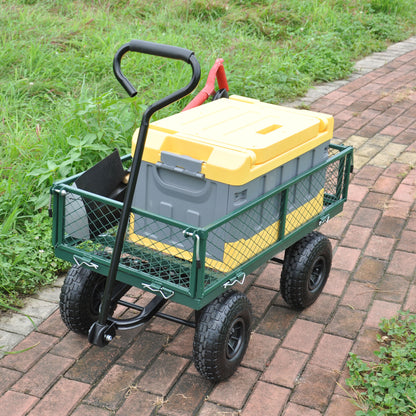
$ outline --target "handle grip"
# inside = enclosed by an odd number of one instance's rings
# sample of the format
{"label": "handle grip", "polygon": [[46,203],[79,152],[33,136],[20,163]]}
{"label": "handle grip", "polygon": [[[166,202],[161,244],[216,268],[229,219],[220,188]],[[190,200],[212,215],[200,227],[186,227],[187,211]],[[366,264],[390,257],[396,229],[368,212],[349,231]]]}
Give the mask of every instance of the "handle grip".
{"label": "handle grip", "polygon": [[179,60],[189,63],[189,59],[193,52],[187,49],[175,46],[168,45],[155,43],[141,40],[131,40],[128,44],[131,51],[147,54]]}
{"label": "handle grip", "polygon": [[129,51],[163,57],[171,59],[181,60],[192,65],[194,72],[196,72],[191,58],[194,54],[193,52],[187,49],[175,46],[161,44],[135,39],[125,44],[116,52],[113,63],[113,67],[114,73],[117,79],[126,91],[131,97],[136,95],[137,91],[131,83],[125,76],[121,70],[121,59]]}

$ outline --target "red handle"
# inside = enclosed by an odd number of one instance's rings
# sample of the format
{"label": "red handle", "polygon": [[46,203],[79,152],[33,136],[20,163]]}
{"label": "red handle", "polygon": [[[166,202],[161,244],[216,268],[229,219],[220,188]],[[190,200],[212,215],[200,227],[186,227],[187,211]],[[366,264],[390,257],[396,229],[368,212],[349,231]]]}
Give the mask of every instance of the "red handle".
{"label": "red handle", "polygon": [[219,89],[224,89],[229,90],[228,83],[226,77],[225,70],[223,64],[224,60],[222,58],[218,58],[213,66],[209,72],[206,83],[204,87],[191,101],[182,111],[185,111],[198,106],[205,102],[209,96],[212,96],[215,92],[215,80],[217,80],[218,85]]}

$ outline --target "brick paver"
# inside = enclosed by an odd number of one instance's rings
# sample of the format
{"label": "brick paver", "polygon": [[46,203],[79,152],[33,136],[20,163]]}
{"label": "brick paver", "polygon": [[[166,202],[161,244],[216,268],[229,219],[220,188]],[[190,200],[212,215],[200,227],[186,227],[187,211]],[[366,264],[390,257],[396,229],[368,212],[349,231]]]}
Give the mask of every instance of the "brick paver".
{"label": "brick paver", "polygon": [[244,366],[262,371],[269,363],[271,359],[274,355],[276,348],[280,341],[278,338],[271,337],[257,333],[252,333],[247,351],[243,360],[243,364]]}
{"label": "brick paver", "polygon": [[21,351],[26,350],[24,354],[18,354],[8,355],[3,358],[1,362],[1,366],[12,369],[24,372],[28,371],[33,365],[37,363],[42,356],[55,344],[58,342],[58,338],[53,337],[36,332],[33,332],[20,343],[19,343],[15,349],[17,351]]}
{"label": "brick paver", "polygon": [[122,366],[114,365],[95,388],[91,392],[86,399],[86,403],[93,405],[100,406],[101,403],[106,403],[106,407],[112,410],[117,410],[125,397],[126,397],[130,389],[135,387],[135,381],[141,373],[141,371],[133,368]]}
{"label": "brick paver", "polygon": [[[416,314],[416,91],[416,37],[356,63],[357,72],[349,79],[313,89],[301,100],[290,105],[307,104],[312,110],[327,112],[335,116],[334,141],[355,147],[354,168],[347,202],[342,213],[320,228],[331,239],[334,255],[331,273],[323,292],[316,302],[304,311],[295,311],[286,305],[280,293],[281,264],[271,263],[248,276],[240,290],[245,291],[253,305],[254,326],[249,346],[241,366],[231,378],[215,385],[200,376],[192,363],[194,329],[157,318],[141,328],[121,333],[105,348],[92,347],[84,337],[68,331],[60,318],[58,300],[62,279],[27,301],[20,314],[3,314],[0,318],[0,344],[9,349],[28,350],[19,354],[5,355],[0,361],[0,416],[73,415],[109,416],[116,415],[209,416],[213,415],[352,416],[357,409],[346,386],[348,353],[353,352],[368,361],[376,360],[380,319],[393,317],[401,308]],[[193,310],[170,302],[164,309],[185,319],[193,315]],[[132,289],[128,295],[132,301],[144,305],[153,296],[139,289]],[[119,307],[116,314],[123,314],[127,309]],[[24,314],[31,316],[36,329]]]}
{"label": "brick paver", "polygon": [[363,227],[351,225],[348,229],[343,240],[343,245],[352,248],[357,248],[361,249],[365,246],[373,231],[370,227]]}
{"label": "brick paver", "polygon": [[14,391],[19,391],[23,393],[30,394],[37,397],[42,397],[47,391],[68,368],[73,364],[73,360],[53,355],[48,353],[43,357],[27,372],[24,375],[13,387]]}
{"label": "brick paver", "polygon": [[89,385],[75,381],[62,378],[55,384],[39,402],[33,410],[29,414],[29,416],[53,416],[58,413],[62,415],[69,415],[74,408],[80,403],[82,399],[87,393],[90,387]]}
{"label": "brick paver", "polygon": [[346,397],[338,395],[334,395],[328,408],[326,412],[325,411],[325,416],[337,416],[341,415],[346,416],[354,416],[357,410],[357,406],[353,402],[351,398]]}
{"label": "brick paver", "polygon": [[241,367],[235,373],[232,377],[224,382],[217,385],[209,395],[209,400],[224,406],[235,408],[241,408],[244,404],[259,376],[258,372],[247,368]]}
{"label": "brick paver", "polygon": [[306,353],[310,353],[314,349],[315,345],[321,334],[323,330],[323,325],[308,321],[300,319],[298,319],[294,324],[287,334],[284,340],[282,345],[286,348],[290,348],[296,350]]}
{"label": "brick paver", "polygon": [[128,393],[126,400],[122,406],[117,413],[118,416],[123,416],[138,415],[149,416],[153,413],[154,409],[160,407],[164,400],[159,397],[136,389]]}
{"label": "brick paver", "polygon": [[277,386],[262,382],[258,382],[245,408],[242,413],[242,416],[252,416],[261,414],[265,415],[278,414],[282,411],[290,394],[290,390]]}
{"label": "brick paver", "polygon": [[33,396],[9,390],[0,398],[0,415],[5,416],[9,415],[20,416],[26,415],[29,410],[34,406],[39,399]]}
{"label": "brick paver", "polygon": [[339,246],[334,254],[332,266],[335,268],[344,270],[348,271],[352,271],[355,269],[361,254],[361,250],[357,249]]}
{"label": "brick paver", "polygon": [[298,384],[295,388],[290,401],[304,406],[311,407],[321,412],[327,407],[336,384],[337,374],[332,370],[322,367],[319,365],[308,364],[303,372]]}
{"label": "brick paver", "polygon": [[188,360],[174,355],[161,353],[152,364],[144,376],[140,379],[139,387],[148,392],[161,396],[166,396],[175,381],[188,363]]}
{"label": "brick paver", "polygon": [[294,387],[301,372],[308,358],[308,354],[303,353],[284,348],[280,348],[275,355],[269,366],[264,373],[262,379],[268,382],[291,388]]}
{"label": "brick paver", "polygon": [[365,315],[366,315],[364,311],[362,311],[348,307],[339,306],[333,317],[332,321],[327,325],[326,330],[329,333],[342,337],[346,338],[355,339],[362,325]]}

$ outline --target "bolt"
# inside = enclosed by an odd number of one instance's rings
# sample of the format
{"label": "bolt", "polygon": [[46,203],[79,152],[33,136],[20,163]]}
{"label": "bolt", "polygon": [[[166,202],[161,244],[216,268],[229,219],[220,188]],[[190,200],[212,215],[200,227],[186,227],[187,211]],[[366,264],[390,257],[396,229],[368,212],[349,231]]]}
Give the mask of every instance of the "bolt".
{"label": "bolt", "polygon": [[104,336],[105,341],[110,342],[112,341],[113,337],[110,335],[108,334]]}

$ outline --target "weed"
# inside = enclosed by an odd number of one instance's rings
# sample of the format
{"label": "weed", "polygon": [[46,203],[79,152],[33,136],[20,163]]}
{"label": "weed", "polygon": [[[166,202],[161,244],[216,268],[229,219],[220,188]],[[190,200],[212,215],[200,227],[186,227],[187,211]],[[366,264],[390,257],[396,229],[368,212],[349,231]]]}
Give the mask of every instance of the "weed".
{"label": "weed", "polygon": [[18,229],[9,226],[5,228],[6,234],[0,234],[0,307],[9,307],[13,305],[17,306],[21,305],[20,296],[31,293],[43,284],[50,284],[55,280],[58,273],[67,267],[66,263],[61,260],[54,257],[53,250],[50,243],[50,222],[48,217],[43,213],[39,213],[28,217]]}
{"label": "weed", "polygon": [[356,416],[408,415],[416,413],[416,391],[414,387],[416,380],[416,315],[412,315],[406,312],[402,312],[390,320],[383,319],[379,327],[385,335],[378,335],[378,341],[380,345],[380,349],[374,353],[378,362],[368,364],[352,353],[347,364],[350,372],[350,377],[346,381],[347,385],[351,387],[355,394],[355,402],[360,409],[356,412]]}
{"label": "weed", "polygon": [[189,18],[204,19],[217,19],[225,15],[227,10],[228,6],[221,1],[215,0],[208,0],[210,1],[202,0],[189,0],[186,2],[184,2],[184,6],[186,9],[187,17],[187,21]]}
{"label": "weed", "polygon": [[299,104],[296,108],[303,110],[310,110],[310,104],[304,103],[300,103],[302,104]]}
{"label": "weed", "polygon": [[[81,97],[76,102],[72,102],[73,107],[70,117],[63,121],[61,131],[66,140],[62,145],[59,152],[54,152],[53,157],[43,158],[43,162],[40,166],[29,171],[28,176],[34,177],[36,185],[39,189],[46,189],[52,185],[53,181],[79,172],[83,166],[92,166],[110,153],[113,148],[119,148],[123,155],[129,151],[129,144],[125,135],[137,126],[138,115],[137,110],[140,106],[136,107],[133,99],[116,100],[111,92],[95,98],[85,97],[81,92]],[[37,209],[45,205],[49,197],[46,192],[33,196],[31,200]]]}
{"label": "weed", "polygon": [[408,176],[408,174],[416,167],[413,164],[409,164],[404,171],[398,174],[397,177],[398,178],[401,180],[402,180]]}
{"label": "weed", "polygon": [[370,10],[371,10],[377,13],[381,13],[390,15],[394,15],[402,13],[409,9],[412,4],[412,0],[372,0],[369,2]]}

